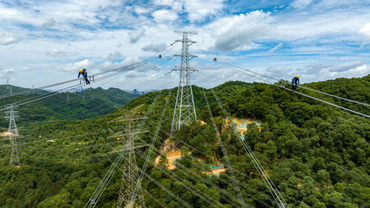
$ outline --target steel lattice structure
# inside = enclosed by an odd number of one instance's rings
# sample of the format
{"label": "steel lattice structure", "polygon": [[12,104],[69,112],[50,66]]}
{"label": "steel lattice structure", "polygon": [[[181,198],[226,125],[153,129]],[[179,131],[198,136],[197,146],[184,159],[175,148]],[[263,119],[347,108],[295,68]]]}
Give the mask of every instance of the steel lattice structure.
{"label": "steel lattice structure", "polygon": [[197,118],[196,113],[193,96],[192,88],[190,82],[190,74],[198,70],[190,68],[189,61],[196,56],[189,53],[189,46],[196,42],[189,39],[188,37],[191,35],[195,35],[198,33],[190,32],[183,32],[175,31],[175,33],[183,34],[182,40],[175,40],[182,43],[182,53],[174,56],[181,56],[181,65],[179,69],[174,69],[174,71],[180,71],[180,77],[176,100],[173,117],[171,129],[171,135],[173,135],[176,130],[180,129],[181,125],[189,124],[191,120],[196,120]]}
{"label": "steel lattice structure", "polygon": [[16,139],[16,138],[19,134],[17,128],[17,127],[15,119],[19,116],[15,115],[17,114],[17,111],[13,110],[15,109],[15,106],[12,104],[9,105],[5,108],[10,110],[5,112],[6,114],[5,118],[9,119],[8,135],[11,143],[12,149],[10,161],[9,165],[15,165],[20,166],[20,161],[17,148]]}
{"label": "steel lattice structure", "polygon": [[[137,109],[136,108],[126,120],[126,126],[127,132],[129,136],[128,140],[125,146],[126,154],[126,162],[123,166],[122,173],[121,187],[119,192],[117,204],[117,208],[119,208],[123,205],[128,208],[135,207],[146,207],[145,204],[141,186],[141,183],[136,190],[137,184],[139,181],[139,171],[137,167],[137,163],[135,155],[135,149],[145,146],[141,144],[135,144],[135,140],[137,136],[137,134],[142,132],[136,130],[134,122],[136,120],[142,119],[146,119],[145,117],[141,118],[133,118],[132,116],[136,113]],[[132,196],[136,196],[133,199]]]}

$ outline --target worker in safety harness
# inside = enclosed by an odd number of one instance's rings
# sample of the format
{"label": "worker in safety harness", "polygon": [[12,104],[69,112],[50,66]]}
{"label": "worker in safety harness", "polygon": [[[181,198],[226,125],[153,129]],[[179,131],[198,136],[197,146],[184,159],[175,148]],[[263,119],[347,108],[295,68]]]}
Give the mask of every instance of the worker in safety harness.
{"label": "worker in safety harness", "polygon": [[90,84],[90,82],[87,77],[87,73],[86,69],[80,69],[79,71],[78,78],[77,78],[78,80],[81,74],[85,80],[86,84]]}
{"label": "worker in safety harness", "polygon": [[296,90],[297,86],[301,85],[300,84],[299,75],[295,75],[297,76],[293,78],[292,81],[292,90]]}

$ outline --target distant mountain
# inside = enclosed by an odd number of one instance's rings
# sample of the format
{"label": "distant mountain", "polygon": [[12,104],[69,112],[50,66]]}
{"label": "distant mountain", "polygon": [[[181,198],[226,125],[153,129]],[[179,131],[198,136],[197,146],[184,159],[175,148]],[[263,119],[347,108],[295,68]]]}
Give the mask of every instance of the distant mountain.
{"label": "distant mountain", "polygon": [[[57,119],[81,119],[92,118],[106,114],[123,105],[124,105],[139,95],[130,94],[122,90],[116,88],[112,88],[105,90],[99,87],[94,89],[87,89],[83,92],[85,99],[83,97],[81,92],[75,92],[61,93],[21,106],[18,109],[20,118],[16,121],[19,124],[36,121],[45,121]],[[23,95],[19,95],[0,100],[0,106],[4,106],[7,104],[30,99],[31,100],[41,96],[47,95],[48,91],[40,90],[34,93],[30,93]],[[6,85],[0,85],[0,96],[3,95],[9,94],[9,90]],[[13,93],[31,90],[30,89],[12,86]],[[4,118],[0,117],[0,127],[7,127],[7,122]]]}

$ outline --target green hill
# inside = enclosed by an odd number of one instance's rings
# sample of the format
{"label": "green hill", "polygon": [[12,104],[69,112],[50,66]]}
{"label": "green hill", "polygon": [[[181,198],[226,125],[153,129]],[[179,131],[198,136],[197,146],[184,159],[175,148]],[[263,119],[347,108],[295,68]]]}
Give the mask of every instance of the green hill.
{"label": "green hill", "polygon": [[[60,93],[32,103],[21,106],[17,108],[20,118],[16,121],[20,125],[31,123],[37,121],[51,121],[59,119],[80,119],[93,118],[110,113],[115,109],[120,107],[126,104],[138,95],[129,94],[122,90],[115,88],[111,88],[107,90],[100,88],[96,88],[94,89],[86,89],[84,93],[86,99],[83,99],[82,92],[68,92]],[[37,92],[23,95],[19,95],[12,97],[0,100],[0,106],[5,106],[6,104],[28,99],[35,99],[50,92],[38,90]],[[7,121],[0,117],[0,127],[7,127]],[[5,85],[0,85],[0,92],[5,92],[9,93]],[[16,91],[26,91],[30,89],[16,87],[12,86]]]}
{"label": "green hill", "polygon": [[[349,208],[370,206],[370,144],[370,120],[270,85],[258,83],[228,82],[214,88],[229,113],[236,117],[260,120],[262,129],[252,124],[245,133],[246,141],[253,150],[275,184],[291,207],[338,207]],[[125,130],[126,122],[112,122],[121,119],[131,110],[138,108],[136,117],[144,115],[158,93],[149,93],[134,99],[123,107],[103,116],[82,120],[65,120],[47,123],[28,129],[22,138],[18,139],[21,167],[8,166],[11,149],[7,140],[2,140],[0,154],[1,158],[0,177],[0,207],[83,207],[108,170],[125,141]],[[187,126],[183,126],[172,138],[167,135],[170,130],[177,89],[173,89],[166,115],[155,147],[160,149],[165,138],[174,143],[182,152],[182,160],[177,160],[176,169],[166,170],[165,166],[168,161],[162,157],[158,166],[152,163],[158,154],[154,154],[146,172],[156,183],[145,177],[142,185],[155,199],[144,193],[146,207],[161,207],[158,202],[169,207],[184,207],[181,203],[157,185],[158,183],[165,187],[191,207],[210,207],[201,196],[202,195],[217,206],[236,207],[239,203],[228,171],[220,176],[209,176],[204,173],[210,172],[210,166],[219,163],[225,164],[221,149],[218,143],[202,93],[202,89],[193,85],[193,92],[199,118],[209,125],[203,125],[199,122],[194,122]],[[249,207],[276,207],[268,190],[256,172],[252,163],[237,139],[224,124],[221,111],[210,90],[205,90],[225,147],[244,199]],[[313,88],[335,94],[338,84],[351,88],[365,92],[370,90],[369,76],[363,78],[353,79],[342,79],[306,84]],[[162,112],[168,91],[163,89],[145,128],[149,132],[139,135],[143,142],[150,143]],[[98,207],[115,207],[121,183],[121,172],[117,171],[98,203]],[[369,94],[352,92],[337,94],[348,98],[366,102]],[[308,94],[349,107],[351,104],[298,88]],[[148,148],[137,149],[137,161],[140,168],[143,164]],[[364,107],[352,106],[363,113],[369,112]]]}

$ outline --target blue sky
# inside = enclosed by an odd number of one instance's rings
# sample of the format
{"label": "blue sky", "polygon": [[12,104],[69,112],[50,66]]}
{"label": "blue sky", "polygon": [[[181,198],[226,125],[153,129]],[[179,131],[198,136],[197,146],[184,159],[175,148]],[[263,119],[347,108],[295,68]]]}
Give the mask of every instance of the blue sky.
{"label": "blue sky", "polygon": [[[180,43],[170,47],[173,42],[182,37],[172,32],[176,30],[196,31],[198,35],[190,37],[198,43],[192,45],[189,50],[199,58],[191,60],[192,67],[200,70],[192,76],[192,83],[205,87],[212,87],[229,80],[258,81],[223,65],[211,62],[214,56],[221,62],[226,62],[276,77],[290,80],[295,74],[300,74],[302,82],[319,81],[341,77],[361,77],[370,73],[370,1],[350,0],[212,0],[148,0],[130,1],[110,0],[102,1],[98,0],[82,1],[73,0],[57,1],[32,0],[28,1],[0,0],[0,77],[4,84],[9,77],[12,84],[27,87],[35,87],[71,79],[76,77],[79,68],[86,68],[90,74],[96,73],[143,60],[157,53],[163,48],[168,47],[162,54],[166,60],[181,49]],[[150,89],[161,88],[166,83],[170,83],[166,87],[177,86],[178,72],[162,76],[180,63],[180,58],[174,58],[162,64],[160,59],[153,61],[144,67],[159,65],[146,72],[142,72],[144,68],[135,69],[124,73],[103,86],[105,88],[115,86],[124,89]],[[140,86],[140,83],[159,78],[148,85]],[[128,84],[121,84],[128,79],[133,80]],[[94,87],[100,86],[97,82]]]}

